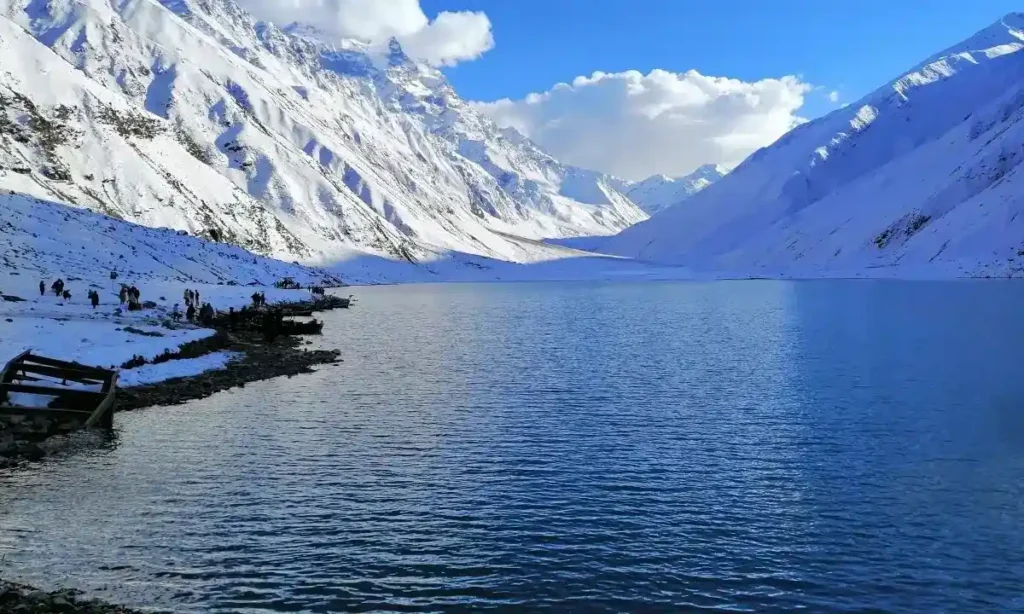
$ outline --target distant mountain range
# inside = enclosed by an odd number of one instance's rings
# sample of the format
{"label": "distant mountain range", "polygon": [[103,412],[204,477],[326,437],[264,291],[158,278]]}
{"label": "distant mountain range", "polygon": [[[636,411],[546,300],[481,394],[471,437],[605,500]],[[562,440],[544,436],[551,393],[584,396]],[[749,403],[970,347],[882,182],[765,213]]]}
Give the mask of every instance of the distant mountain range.
{"label": "distant mountain range", "polygon": [[672,205],[682,202],[725,176],[728,171],[724,167],[708,164],[699,167],[691,173],[682,177],[672,178],[662,175],[654,175],[640,182],[624,184],[625,195],[649,215],[653,216]]}

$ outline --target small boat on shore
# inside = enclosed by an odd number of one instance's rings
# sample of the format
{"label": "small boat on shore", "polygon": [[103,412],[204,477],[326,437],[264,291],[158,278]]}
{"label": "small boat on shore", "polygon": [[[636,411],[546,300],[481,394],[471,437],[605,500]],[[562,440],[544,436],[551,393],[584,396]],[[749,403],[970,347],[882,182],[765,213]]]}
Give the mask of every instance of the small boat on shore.
{"label": "small boat on shore", "polygon": [[97,427],[112,428],[116,389],[117,372],[110,370],[35,355],[27,351],[14,357],[0,372],[0,416],[42,417],[62,423],[71,423],[78,427]]}
{"label": "small boat on shore", "polygon": [[314,320],[307,322],[302,322],[291,320],[283,320],[277,333],[281,335],[294,335],[321,334],[324,324],[322,321]]}
{"label": "small boat on shore", "polygon": [[333,309],[338,308],[349,308],[353,302],[353,298],[351,295],[348,297],[341,297],[333,295],[328,295],[314,300],[314,306],[312,310],[316,311]]}

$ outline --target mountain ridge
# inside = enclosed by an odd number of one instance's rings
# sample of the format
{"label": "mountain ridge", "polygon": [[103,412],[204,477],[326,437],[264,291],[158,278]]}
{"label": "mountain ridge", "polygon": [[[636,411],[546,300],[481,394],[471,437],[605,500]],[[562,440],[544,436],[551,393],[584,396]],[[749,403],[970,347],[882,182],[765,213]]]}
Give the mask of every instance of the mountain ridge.
{"label": "mountain ridge", "polygon": [[929,58],[853,104],[795,128],[773,144],[754,152],[726,177],[693,197],[685,207],[673,207],[602,242],[602,251],[662,263],[683,264],[701,269],[766,274],[902,267],[947,267],[952,275],[1019,275],[1021,240],[1020,160],[1024,158],[1024,41],[1018,28],[1024,18],[1015,12],[951,48],[954,52]]}
{"label": "mountain ridge", "polygon": [[358,41],[322,42],[310,30],[292,26],[293,34],[268,22],[259,22],[230,0],[127,0],[114,6],[100,0],[52,0],[45,5],[27,0],[0,0],[0,67],[5,77],[0,88],[0,188],[84,207],[154,227],[168,227],[221,238],[261,254],[319,264],[341,261],[363,253],[416,262],[450,250],[517,262],[547,257],[547,253],[508,235],[530,239],[612,233],[646,217],[605,175],[560,164],[524,137],[512,138],[461,100],[437,70],[411,61],[394,41],[383,59]]}
{"label": "mountain ridge", "polygon": [[635,183],[627,184],[625,194],[646,213],[652,216],[669,207],[684,201],[726,175],[728,171],[719,165],[711,164],[704,164],[688,174],[677,177],[669,177],[661,174],[657,174]]}

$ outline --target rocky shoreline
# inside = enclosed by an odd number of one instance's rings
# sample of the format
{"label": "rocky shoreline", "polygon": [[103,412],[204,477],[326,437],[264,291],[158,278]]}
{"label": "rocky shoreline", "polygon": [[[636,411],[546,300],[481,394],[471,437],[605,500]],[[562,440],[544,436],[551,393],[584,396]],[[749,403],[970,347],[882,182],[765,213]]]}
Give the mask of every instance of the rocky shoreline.
{"label": "rocky shoreline", "polygon": [[15,614],[143,614],[140,610],[109,604],[93,599],[84,599],[79,591],[68,589],[46,592],[26,585],[0,580],[0,612]]}
{"label": "rocky shoreline", "polygon": [[209,371],[193,376],[165,380],[157,383],[122,389],[118,391],[117,412],[128,411],[159,405],[175,405],[207,397],[217,392],[237,387],[242,387],[247,383],[284,376],[288,377],[313,372],[312,366],[340,362],[339,350],[309,350],[304,347],[305,341],[300,337],[283,337],[270,344],[264,343],[259,335],[252,333],[218,332],[226,338],[220,347],[224,350],[242,353],[242,358],[232,362],[224,369]]}
{"label": "rocky shoreline", "polygon": [[[208,352],[225,350],[240,353],[242,357],[232,362],[224,369],[209,371],[193,376],[171,379],[152,384],[120,389],[117,398],[117,411],[129,411],[153,406],[174,405],[207,397],[217,392],[262,380],[314,372],[313,366],[340,362],[340,350],[310,350],[305,347],[307,340],[298,336],[281,337],[268,344],[258,332],[220,329],[204,346]],[[80,598],[81,593],[72,589],[66,589],[47,592],[29,586],[0,579],[0,612],[27,614],[57,613],[70,614],[142,614],[139,610]],[[52,422],[26,420],[14,424],[0,421],[0,469],[45,457],[45,443],[48,438],[63,435]],[[340,302],[329,296],[325,300],[274,305],[288,313],[329,310],[342,306]]]}

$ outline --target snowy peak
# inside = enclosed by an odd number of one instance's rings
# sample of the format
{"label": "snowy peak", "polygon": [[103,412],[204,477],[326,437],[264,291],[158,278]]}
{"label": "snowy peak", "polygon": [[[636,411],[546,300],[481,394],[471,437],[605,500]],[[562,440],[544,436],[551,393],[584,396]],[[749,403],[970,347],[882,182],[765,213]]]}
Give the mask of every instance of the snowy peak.
{"label": "snowy peak", "polygon": [[547,252],[515,240],[612,234],[646,216],[603,175],[562,165],[527,140],[505,138],[499,128],[460,99],[437,69],[411,61],[395,41],[385,50],[346,40],[326,42],[323,32],[294,23],[283,28],[255,20],[231,0],[129,0],[113,4],[103,0],[0,0],[0,163],[0,188],[100,211],[133,222],[220,237],[260,253],[290,260],[333,262],[366,254],[419,262],[446,250],[521,262],[544,257]]}
{"label": "snowy peak", "polygon": [[689,174],[678,178],[671,178],[664,175],[655,175],[635,184],[631,184],[627,189],[626,194],[629,198],[648,214],[652,216],[673,205],[684,201],[723,177],[727,172],[726,168],[712,164],[707,164],[699,167]]}
{"label": "snowy peak", "polygon": [[1024,263],[1016,264],[1024,252],[1024,172],[1020,164],[1024,156],[1024,17],[1015,12],[963,42],[929,58],[850,106],[796,128],[771,145],[756,152],[709,190],[695,194],[685,207],[669,207],[651,221],[628,228],[602,246],[612,253],[715,270],[769,274],[798,271],[809,276],[835,271],[923,268],[956,275],[1017,274],[1024,272]]}

